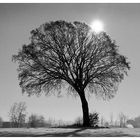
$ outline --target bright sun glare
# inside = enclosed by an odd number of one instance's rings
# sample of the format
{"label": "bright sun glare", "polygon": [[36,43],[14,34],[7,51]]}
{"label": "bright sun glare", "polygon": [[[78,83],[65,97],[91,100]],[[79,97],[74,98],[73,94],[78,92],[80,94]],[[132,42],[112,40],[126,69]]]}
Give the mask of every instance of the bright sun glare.
{"label": "bright sun glare", "polygon": [[96,20],[92,22],[91,27],[94,32],[98,33],[102,32],[104,28],[103,23],[103,22],[99,20]]}

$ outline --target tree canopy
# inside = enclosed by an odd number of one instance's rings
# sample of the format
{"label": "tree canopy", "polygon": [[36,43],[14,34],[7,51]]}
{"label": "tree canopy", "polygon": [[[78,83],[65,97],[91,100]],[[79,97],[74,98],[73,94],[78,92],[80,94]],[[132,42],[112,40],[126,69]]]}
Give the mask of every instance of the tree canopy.
{"label": "tree canopy", "polygon": [[39,95],[43,91],[47,94],[52,93],[49,91],[56,90],[60,90],[64,84],[68,83],[70,91],[79,93],[80,91],[84,90],[88,92],[93,93],[100,96],[104,99],[114,97],[114,93],[116,93],[118,85],[127,73],[127,70],[130,68],[125,56],[119,54],[118,47],[113,39],[112,40],[108,34],[104,32],[97,34],[94,32],[92,30],[87,24],[75,21],[74,23],[59,20],[61,21],[54,21],[48,22],[42,25],[38,28],[31,31],[31,38],[30,36],[31,43],[27,45],[23,45],[22,49],[18,53],[17,55],[13,55],[13,60],[18,61],[19,65],[18,71],[19,73],[18,77],[20,81],[20,85],[22,89],[22,91],[28,93],[28,95],[34,94]]}

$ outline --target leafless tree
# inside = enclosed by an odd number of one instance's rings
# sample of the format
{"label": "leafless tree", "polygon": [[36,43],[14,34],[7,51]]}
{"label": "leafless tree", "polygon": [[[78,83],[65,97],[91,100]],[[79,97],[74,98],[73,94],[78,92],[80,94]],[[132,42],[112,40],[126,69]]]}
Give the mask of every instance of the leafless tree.
{"label": "leafless tree", "polygon": [[114,122],[114,127],[119,127],[119,123],[116,119]]}
{"label": "leafless tree", "polygon": [[109,127],[109,122],[107,120],[104,125],[105,127]]}
{"label": "leafless tree", "polygon": [[57,123],[55,119],[50,117],[47,121],[46,119],[46,125],[49,127],[53,127],[57,126]]}
{"label": "leafless tree", "polygon": [[14,103],[11,108],[9,114],[11,124],[12,122],[12,127],[22,127],[25,122],[26,112],[26,107],[27,109],[26,104],[25,102],[20,102],[18,103]]}
{"label": "leafless tree", "polygon": [[119,117],[119,121],[120,127],[125,127],[126,125],[127,120],[127,116],[121,112],[118,117]]}
{"label": "leafless tree", "polygon": [[113,113],[111,113],[110,116],[110,126],[113,126],[113,121],[114,123],[113,117]]}
{"label": "leafless tree", "polygon": [[104,123],[105,121],[103,116],[101,116],[100,121],[100,126],[104,126]]}
{"label": "leafless tree", "polygon": [[83,121],[82,117],[77,117],[74,123],[75,126],[82,126],[82,121]]}
{"label": "leafless tree", "polygon": [[[19,66],[18,70],[19,74],[18,77],[20,81],[20,85],[23,92],[26,92],[29,96],[34,94],[39,95],[44,91],[47,95],[53,93],[52,91],[59,91],[56,93],[60,93],[62,87],[68,87],[68,93],[72,93],[79,96],[81,100],[83,113],[83,126],[89,126],[89,112],[88,103],[86,97],[86,93],[92,93],[105,99],[111,99],[115,94],[117,90],[118,85],[122,80],[130,67],[125,57],[118,52],[118,47],[115,42],[111,39],[109,35],[104,32],[97,34],[91,30],[90,26],[84,23],[79,22],[75,22],[71,23],[64,21],[54,21],[43,24],[39,27],[31,32],[31,43],[27,45],[23,45],[22,49],[18,53],[17,55],[13,55],[13,60],[18,62]],[[69,86],[64,86],[67,84]]]}

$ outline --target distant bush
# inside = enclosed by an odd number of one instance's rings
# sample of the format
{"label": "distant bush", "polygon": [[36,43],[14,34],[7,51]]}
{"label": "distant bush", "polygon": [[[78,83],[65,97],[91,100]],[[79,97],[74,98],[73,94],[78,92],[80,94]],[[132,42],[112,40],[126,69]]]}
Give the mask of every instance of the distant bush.
{"label": "distant bush", "polygon": [[127,120],[127,124],[129,124],[133,125],[134,128],[140,128],[140,116],[136,117],[132,120],[133,119]]}
{"label": "distant bush", "polygon": [[33,115],[29,116],[28,127],[34,127],[32,128],[40,127],[44,127],[45,125],[45,120],[43,116],[39,116],[35,114],[31,114]]}
{"label": "distant bush", "polygon": [[98,113],[94,112],[96,113],[91,113],[89,114],[90,126],[95,127],[97,127],[99,122],[99,117]]}
{"label": "distant bush", "polygon": [[[93,127],[98,127],[99,120],[99,116],[98,113],[94,112],[95,113],[91,113],[89,114],[90,126]],[[83,126],[83,121],[82,117],[78,117],[75,121],[74,126],[80,127]]]}
{"label": "distant bush", "polygon": [[140,128],[140,116],[136,117],[135,117],[134,121],[135,121],[137,129],[138,128]]}
{"label": "distant bush", "polygon": [[56,124],[56,120],[53,118],[48,118],[50,119],[46,120],[46,126],[49,127],[53,127],[58,126]]}

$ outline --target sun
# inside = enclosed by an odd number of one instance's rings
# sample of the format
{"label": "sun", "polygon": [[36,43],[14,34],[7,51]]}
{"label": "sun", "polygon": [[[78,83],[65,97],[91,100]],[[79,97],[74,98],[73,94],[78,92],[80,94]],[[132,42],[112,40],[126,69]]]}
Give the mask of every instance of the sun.
{"label": "sun", "polygon": [[94,20],[91,25],[92,30],[97,33],[99,33],[103,31],[104,30],[104,26],[102,21],[98,20]]}

